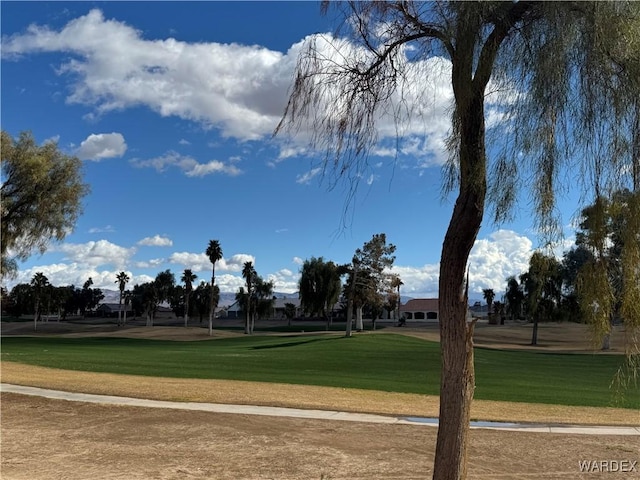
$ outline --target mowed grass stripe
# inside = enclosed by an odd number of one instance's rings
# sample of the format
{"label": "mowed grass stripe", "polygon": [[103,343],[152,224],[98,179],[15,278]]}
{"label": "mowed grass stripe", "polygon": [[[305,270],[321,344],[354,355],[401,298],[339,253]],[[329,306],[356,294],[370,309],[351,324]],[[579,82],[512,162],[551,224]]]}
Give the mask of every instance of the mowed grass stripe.
{"label": "mowed grass stripe", "polygon": [[[423,394],[437,394],[439,390],[440,362],[439,343],[396,334],[375,335],[358,335],[352,338],[328,335],[316,336],[262,336],[240,337],[197,342],[188,342],[111,338],[3,338],[2,343],[2,359],[61,369],[181,378],[228,379],[355,388]],[[623,361],[622,356],[602,355],[555,354],[496,350],[477,348],[475,352],[477,382],[476,399],[586,406],[612,406],[613,392],[610,385],[616,371]],[[640,408],[640,393],[637,389],[627,391],[623,402],[614,405],[627,408]]]}

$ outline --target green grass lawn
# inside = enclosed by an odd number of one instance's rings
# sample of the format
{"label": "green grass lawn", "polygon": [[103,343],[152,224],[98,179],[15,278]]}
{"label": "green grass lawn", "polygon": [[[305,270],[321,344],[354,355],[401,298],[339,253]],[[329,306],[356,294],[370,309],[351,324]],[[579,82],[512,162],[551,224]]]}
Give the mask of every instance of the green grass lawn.
{"label": "green grass lawn", "polygon": [[[84,338],[80,339],[11,337],[2,339],[2,359],[62,369],[167,377],[226,379],[332,386],[427,394],[437,394],[439,390],[439,344],[403,335],[384,334],[380,335],[363,335],[347,338],[340,336],[255,336],[188,342],[110,338]],[[554,354],[495,350],[475,348],[477,384],[475,398],[481,399],[569,405],[612,406],[613,392],[609,386],[624,357],[608,355]],[[623,403],[614,405],[627,408],[640,408],[640,389],[627,391]]]}

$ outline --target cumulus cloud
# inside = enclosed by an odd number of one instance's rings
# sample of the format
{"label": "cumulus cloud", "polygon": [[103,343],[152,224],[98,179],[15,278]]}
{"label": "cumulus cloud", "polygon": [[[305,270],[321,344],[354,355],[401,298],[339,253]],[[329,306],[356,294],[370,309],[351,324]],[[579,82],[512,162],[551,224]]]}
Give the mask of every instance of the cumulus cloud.
{"label": "cumulus cloud", "polygon": [[506,278],[513,275],[519,275],[528,269],[529,260],[533,252],[533,245],[530,239],[509,230],[498,230],[484,239],[477,240],[471,252],[469,260],[470,286],[470,291],[480,295],[483,289],[492,288],[496,293],[505,291],[506,285]]}
{"label": "cumulus cloud", "polygon": [[171,167],[179,168],[187,177],[200,177],[217,173],[232,176],[240,175],[243,171],[231,163],[226,163],[216,160],[212,160],[206,163],[201,163],[189,156],[184,156],[174,151],[168,151],[165,155],[146,160],[138,159],[133,159],[129,162],[134,166],[140,168],[154,168],[157,172],[162,172]]}
{"label": "cumulus cloud", "polygon": [[81,244],[65,243],[54,249],[61,252],[67,256],[64,258],[73,262],[91,267],[96,267],[106,265],[110,265],[119,270],[123,269],[126,265],[131,257],[136,252],[135,248],[125,248],[105,240],[92,241]]}
{"label": "cumulus cloud", "polygon": [[93,160],[98,161],[107,158],[122,157],[127,149],[127,145],[122,134],[113,132],[115,133],[92,134],[87,137],[76,151],[76,155],[82,160]]}
{"label": "cumulus cloud", "polygon": [[234,293],[238,291],[240,287],[246,287],[245,281],[242,277],[238,275],[226,274],[216,275],[216,283],[220,289],[221,292],[230,293]]}
{"label": "cumulus cloud", "polygon": [[[526,271],[528,267],[529,260],[533,252],[533,245],[530,239],[510,230],[499,230],[492,233],[485,238],[477,240],[472,249],[469,260],[469,294],[471,298],[482,298],[482,290],[489,288],[493,289],[496,294],[496,300],[506,290],[506,278],[513,275],[517,276]],[[438,297],[439,263],[425,265],[421,267],[407,266],[394,266],[391,272],[399,275],[403,283],[400,293],[404,296],[423,298]]]}
{"label": "cumulus cloud", "polygon": [[[164,116],[174,116],[219,129],[223,136],[243,140],[258,140],[270,136],[281,118],[298,57],[308,43],[314,41],[320,56],[332,65],[342,64],[347,56],[365,57],[372,52],[329,34],[310,35],[291,45],[285,53],[255,45],[223,44],[212,42],[189,43],[172,38],[150,39],[134,27],[116,19],[106,19],[100,10],[94,9],[85,15],[74,19],[58,30],[33,24],[24,32],[3,38],[2,57],[17,59],[24,55],[40,52],[62,52],[68,60],[57,67],[60,76],[73,78],[67,102],[91,106],[94,116],[142,105]],[[450,109],[453,96],[450,81],[451,64],[444,58],[435,57],[417,61],[407,49],[408,55],[400,55],[397,61],[411,67],[406,71],[404,91],[393,96],[377,122],[378,154],[396,154],[396,135],[401,134],[400,153],[422,164],[440,164],[445,161],[444,142],[450,127]],[[281,146],[280,159],[302,154],[313,131],[303,124],[292,141]],[[330,95],[341,89],[340,85],[325,84],[327,97],[323,108],[328,115],[339,110]],[[223,165],[211,162],[193,170],[194,176],[218,171]],[[404,115],[412,119],[399,126],[395,120]]]}
{"label": "cumulus cloud", "polygon": [[[169,258],[169,263],[178,264],[191,269],[196,272],[210,271],[212,267],[211,263],[205,253],[175,252]],[[216,263],[216,271],[227,272],[241,272],[245,262],[253,262],[255,266],[255,257],[247,254],[236,254],[228,258],[223,258]]]}
{"label": "cumulus cloud", "polygon": [[211,43],[189,43],[170,38],[156,40],[143,38],[142,32],[120,21],[106,19],[100,10],[94,9],[87,14],[72,20],[58,31],[45,26],[31,25],[25,33],[4,38],[2,51],[3,59],[38,52],[62,52],[73,55],[72,59],[58,67],[60,75],[72,75],[77,81],[73,83],[67,102],[93,106],[97,115],[134,106],[144,105],[163,116],[174,116],[221,128],[223,135],[245,140],[258,139],[271,134],[282,112],[295,58],[285,60],[282,53],[257,46]]}
{"label": "cumulus cloud", "polygon": [[[117,274],[124,269],[99,269],[91,267],[82,263],[72,262],[70,263],[59,263],[44,265],[39,265],[19,271],[17,277],[12,285],[20,283],[29,283],[33,277],[38,272],[42,272],[48,279],[51,284],[57,286],[66,286],[73,285],[79,289],[90,277],[93,282],[92,288],[99,288],[103,290],[113,290],[118,289],[115,282]],[[136,284],[148,282],[154,279],[146,275],[136,275],[131,272],[127,271],[131,279],[127,286],[130,288]]]}
{"label": "cumulus cloud", "polygon": [[281,269],[275,273],[267,275],[266,280],[274,283],[274,291],[284,293],[294,293],[298,291],[299,273],[295,273],[288,269]]}
{"label": "cumulus cloud", "polygon": [[157,246],[161,247],[168,246],[172,246],[173,242],[169,237],[158,235],[151,237],[146,237],[136,243],[139,245],[144,246]]}

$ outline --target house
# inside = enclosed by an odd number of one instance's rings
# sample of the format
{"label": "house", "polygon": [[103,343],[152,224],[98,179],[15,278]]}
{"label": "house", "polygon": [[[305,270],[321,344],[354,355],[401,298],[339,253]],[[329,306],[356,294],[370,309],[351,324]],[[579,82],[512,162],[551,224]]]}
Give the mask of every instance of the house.
{"label": "house", "polygon": [[400,306],[400,316],[404,316],[407,321],[420,321],[431,320],[438,321],[439,317],[438,298],[426,298],[424,299],[412,299]]}
{"label": "house", "polygon": [[[272,311],[270,318],[275,319],[282,319],[286,318],[285,311],[285,305],[289,303],[293,304],[295,308],[295,313],[294,317],[298,317],[301,316],[300,300],[297,298],[288,298],[273,298]],[[227,318],[244,318],[244,313],[238,301],[235,301],[232,305],[228,306],[223,314]]]}
{"label": "house", "polygon": [[282,319],[286,318],[285,311],[287,303],[293,304],[295,309],[294,318],[296,318],[302,315],[302,311],[300,305],[300,298],[275,298],[273,304],[273,319]]}
{"label": "house", "polygon": [[130,304],[125,305],[124,302],[121,306],[117,303],[102,303],[96,310],[97,315],[104,317],[117,317],[120,310],[124,313],[125,311],[129,316],[132,312],[132,305]]}

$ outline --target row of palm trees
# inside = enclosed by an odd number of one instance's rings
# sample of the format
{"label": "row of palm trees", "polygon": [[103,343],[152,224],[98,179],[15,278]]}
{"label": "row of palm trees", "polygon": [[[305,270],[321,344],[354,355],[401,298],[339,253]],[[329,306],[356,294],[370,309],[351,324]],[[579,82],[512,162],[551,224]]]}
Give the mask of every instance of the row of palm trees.
{"label": "row of palm trees", "polygon": [[[222,249],[218,240],[210,240],[205,252],[207,256],[212,264],[211,289],[209,307],[208,329],[209,335],[213,335],[213,318],[215,309],[217,303],[214,286],[215,284],[215,266],[218,261],[222,259],[223,254]],[[185,286],[185,312],[184,316],[185,326],[188,326],[189,314],[189,302],[193,288],[193,282],[197,279],[197,275],[193,273],[191,269],[184,269],[181,279]],[[126,285],[131,279],[126,272],[122,271],[117,274],[115,283],[118,284],[119,293],[118,326],[124,326],[126,319],[126,309],[124,318],[122,316],[122,307],[123,299],[126,299],[125,291]]]}

